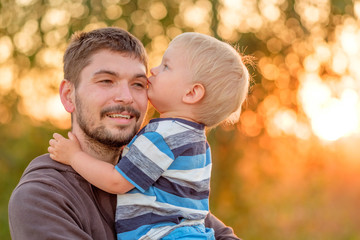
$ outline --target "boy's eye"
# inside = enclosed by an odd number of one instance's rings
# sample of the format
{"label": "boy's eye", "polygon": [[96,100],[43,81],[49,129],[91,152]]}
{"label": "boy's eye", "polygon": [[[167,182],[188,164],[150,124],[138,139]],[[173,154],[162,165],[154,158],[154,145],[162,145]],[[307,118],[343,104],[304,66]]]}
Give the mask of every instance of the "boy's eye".
{"label": "boy's eye", "polygon": [[164,64],[164,69],[168,69],[168,65],[166,64]]}

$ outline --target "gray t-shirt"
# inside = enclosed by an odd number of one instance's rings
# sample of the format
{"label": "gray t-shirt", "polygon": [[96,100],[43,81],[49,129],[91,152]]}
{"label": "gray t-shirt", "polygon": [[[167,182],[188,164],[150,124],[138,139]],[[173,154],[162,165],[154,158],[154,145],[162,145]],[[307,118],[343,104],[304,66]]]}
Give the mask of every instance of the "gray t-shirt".
{"label": "gray t-shirt", "polygon": [[[89,239],[101,240],[108,239],[116,239],[115,233],[114,220],[116,201],[116,195],[107,193],[95,187],[89,183],[74,171],[71,167],[61,164],[50,159],[49,155],[45,154],[34,159],[26,169],[17,186],[14,190],[9,202],[9,223],[12,240],[20,240],[27,239],[31,240],[52,239],[80,239],[84,240]],[[206,226],[215,230],[216,239],[238,239],[234,234],[231,228],[227,227],[210,213],[205,220]]]}

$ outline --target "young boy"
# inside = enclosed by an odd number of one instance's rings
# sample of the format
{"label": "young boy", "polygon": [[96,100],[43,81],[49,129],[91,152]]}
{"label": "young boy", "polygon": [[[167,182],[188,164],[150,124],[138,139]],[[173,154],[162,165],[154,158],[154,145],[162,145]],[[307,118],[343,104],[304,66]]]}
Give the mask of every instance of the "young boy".
{"label": "young boy", "polygon": [[[205,136],[205,126],[211,128],[223,122],[235,123],[238,119],[242,105],[248,90],[249,74],[239,54],[231,46],[212,37],[197,33],[183,33],[172,40],[162,59],[162,63],[157,67],[152,69],[148,84],[148,98],[160,114],[160,118],[151,120],[133,139],[123,151],[122,157],[116,166],[97,160],[82,152],[75,136],[70,132],[68,140],[58,134],[54,134],[54,139],[50,140],[50,157],[57,161],[69,165],[92,184],[105,191],[119,194],[116,212],[116,230],[118,239],[214,239],[213,229],[204,228],[204,221],[209,209],[208,201],[211,164],[210,149]],[[128,117],[129,113],[119,113],[117,117]]]}

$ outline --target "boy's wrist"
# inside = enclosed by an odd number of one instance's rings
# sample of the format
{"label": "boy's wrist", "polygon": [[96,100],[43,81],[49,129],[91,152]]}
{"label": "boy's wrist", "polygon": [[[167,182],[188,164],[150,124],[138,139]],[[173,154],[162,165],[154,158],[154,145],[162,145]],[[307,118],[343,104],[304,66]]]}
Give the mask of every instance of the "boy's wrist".
{"label": "boy's wrist", "polygon": [[69,159],[69,165],[74,168],[75,168],[76,161],[81,158],[82,152],[83,151],[76,151],[76,153],[75,151],[73,155],[72,153]]}

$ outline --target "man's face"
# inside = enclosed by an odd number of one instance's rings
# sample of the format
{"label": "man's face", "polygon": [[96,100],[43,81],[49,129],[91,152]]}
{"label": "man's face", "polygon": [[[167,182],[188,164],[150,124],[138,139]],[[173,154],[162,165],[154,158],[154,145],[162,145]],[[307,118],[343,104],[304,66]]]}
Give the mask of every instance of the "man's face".
{"label": "man's face", "polygon": [[146,113],[147,105],[147,85],[146,68],[139,60],[106,50],[102,50],[92,56],[90,64],[81,71],[80,76],[80,82],[75,91],[75,101],[74,124],[77,124],[80,129],[88,140],[96,141],[111,147],[121,147],[129,142],[139,129]]}

